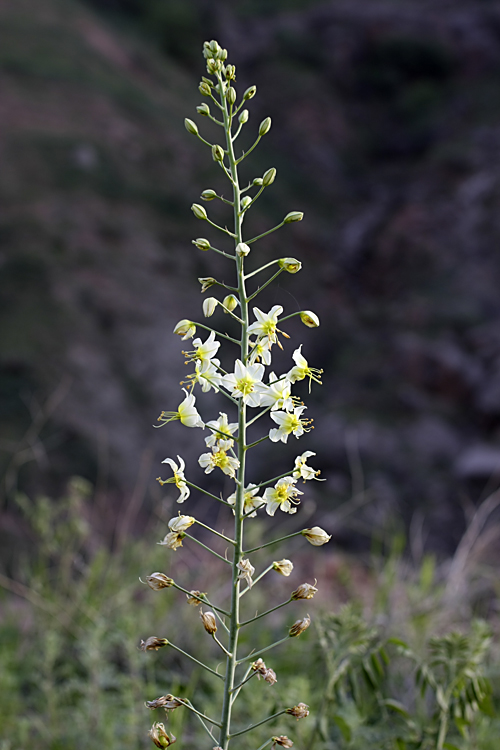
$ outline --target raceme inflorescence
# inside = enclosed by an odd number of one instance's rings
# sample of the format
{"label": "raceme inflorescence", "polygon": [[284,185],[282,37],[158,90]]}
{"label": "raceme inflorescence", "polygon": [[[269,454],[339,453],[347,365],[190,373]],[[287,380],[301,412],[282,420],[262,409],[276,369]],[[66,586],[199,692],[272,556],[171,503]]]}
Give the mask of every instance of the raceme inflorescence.
{"label": "raceme inflorescence", "polygon": [[[186,594],[188,602],[199,607],[201,624],[226,663],[224,674],[183,651],[184,655],[224,684],[220,716],[210,717],[185,697],[168,694],[145,703],[150,710],[164,709],[166,713],[184,707],[198,717],[208,736],[207,745],[217,750],[227,750],[232,740],[286,713],[299,720],[308,716],[308,706],[304,703],[282,709],[241,729],[235,721],[235,704],[256,676],[272,686],[277,680],[276,674],[260,657],[263,652],[302,634],[312,622],[308,613],[295,621],[275,644],[247,653],[239,651],[239,632],[274,611],[293,602],[314,597],[317,587],[307,582],[297,587],[285,601],[245,621],[240,612],[243,597],[272,570],[287,578],[294,567],[289,559],[274,560],[256,574],[254,552],[300,534],[314,547],[327,543],[331,537],[320,527],[306,528],[250,549],[244,549],[244,526],[260,513],[273,517],[278,511],[295,515],[304,492],[297,486],[318,478],[319,471],[308,464],[314,453],[303,451],[285,474],[257,483],[247,481],[247,453],[265,441],[286,443],[290,436],[298,439],[311,429],[311,420],[305,416],[306,405],[291,392],[295,382],[321,383],[322,371],[309,365],[300,346],[293,351],[289,371],[277,375],[272,369],[273,347],[283,348],[283,339],[289,338],[282,325],[296,315],[306,327],[319,327],[319,317],[309,309],[283,316],[283,307],[275,304],[268,312],[252,305],[257,295],[282,273],[298,274],[302,262],[290,257],[277,258],[247,273],[244,266],[257,241],[283,226],[303,220],[303,213],[291,210],[278,225],[254,238],[243,239],[243,225],[247,212],[277,177],[273,167],[241,188],[238,168],[272,127],[269,116],[262,121],[254,144],[237,158],[234,144],[250,117],[245,104],[257,94],[255,85],[247,89],[237,104],[234,66],[227,63],[227,52],[214,40],[203,45],[208,77],[203,77],[198,89],[208,101],[197,107],[198,114],[219,125],[225,135],[223,145],[209,143],[200,133],[197,123],[186,118],[185,128],[209,147],[214,161],[229,180],[233,198],[228,200],[211,188],[201,192],[203,202],[218,200],[232,208],[233,220],[231,230],[212,221],[202,203],[191,206],[195,216],[221,233],[228,249],[217,248],[205,237],[192,240],[198,250],[215,252],[234,265],[235,281],[231,286],[212,277],[200,278],[201,291],[223,290],[223,299],[210,295],[201,305],[205,319],[223,312],[237,322],[235,336],[187,318],[178,322],[173,331],[185,341],[192,340],[192,349],[183,352],[187,365],[193,368],[184,381],[184,397],[175,411],[161,412],[159,428],[176,419],[186,427],[204,430],[205,448],[198,461],[205,473],[218,472],[225,485],[229,480],[235,488],[225,499],[191,483],[182,456],[164,459],[169,475],[157,479],[162,484],[174,484],[179,493],[177,503],[188,501],[192,490],[228,507],[234,515],[233,535],[226,535],[190,515],[176,515],[169,521],[167,534],[160,543],[173,551],[183,546],[184,539],[200,543],[190,532],[196,524],[224,540],[230,550],[225,558],[204,544],[231,572],[231,601],[214,603],[207,593],[185,589],[165,573],[153,572],[145,581],[153,591],[174,587]],[[213,390],[227,403],[226,409],[206,422],[198,410],[197,395]],[[155,722],[149,733],[156,747],[166,748],[177,740],[162,722]],[[141,642],[141,650],[149,651],[167,647],[182,651],[167,638],[152,636]],[[293,741],[284,735],[272,735],[261,747],[292,747]],[[248,443],[247,431],[263,417],[268,424],[259,438]],[[221,345],[233,349],[231,364],[221,364]],[[270,276],[251,292],[255,277],[267,271]],[[197,328],[207,332],[205,340],[196,336]]]}

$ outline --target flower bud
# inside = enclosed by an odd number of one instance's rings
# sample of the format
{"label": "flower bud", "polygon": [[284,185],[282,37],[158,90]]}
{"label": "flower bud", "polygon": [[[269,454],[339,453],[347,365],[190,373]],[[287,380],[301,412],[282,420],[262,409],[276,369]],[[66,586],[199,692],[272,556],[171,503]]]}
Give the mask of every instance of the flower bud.
{"label": "flower bud", "polygon": [[198,204],[192,204],[191,209],[197,219],[203,220],[207,220],[207,215],[206,211],[202,205]]}
{"label": "flower bud", "polygon": [[154,723],[152,727],[148,733],[151,738],[156,746],[160,748],[166,748],[170,745],[176,742],[176,737],[173,735],[170,737],[165,730],[163,723]]}
{"label": "flower bud", "polygon": [[202,104],[196,107],[197,113],[203,116],[209,116],[210,114],[210,110],[209,106],[205,103],[202,103]]}
{"label": "flower bud", "polygon": [[238,119],[239,119],[240,124],[244,124],[248,122],[249,116],[249,110],[245,109],[241,111],[241,112]]}
{"label": "flower bud", "polygon": [[279,260],[279,264],[280,268],[281,268],[289,273],[294,274],[300,271],[302,266],[301,262],[296,259],[292,258],[283,258]]}
{"label": "flower bud", "polygon": [[165,588],[171,587],[174,583],[173,579],[160,572],[156,572],[146,577],[146,583],[151,589],[156,591]]}
{"label": "flower bud", "polygon": [[272,739],[273,743],[270,750],[275,750],[276,745],[287,748],[291,748],[294,743],[286,736],[273,736]]}
{"label": "flower bud", "polygon": [[210,96],[211,94],[211,89],[209,85],[204,81],[202,81],[199,85],[199,89],[200,93],[204,96]]}
{"label": "flower bud", "polygon": [[216,197],[217,199],[217,193],[212,189],[206,189],[208,190],[204,190],[201,194],[201,198],[206,201],[210,201],[215,199]]}
{"label": "flower bud", "polygon": [[212,611],[208,611],[204,614],[201,610],[200,616],[202,620],[206,632],[212,635],[216,633],[217,629],[216,621],[214,613]]}
{"label": "flower bud", "polygon": [[140,647],[139,647],[141,651],[154,650],[156,651],[160,648],[168,645],[168,640],[165,638],[159,638],[155,636],[151,636],[145,641],[141,640]]}
{"label": "flower bud", "polygon": [[274,182],[276,175],[276,169],[274,168],[269,168],[264,174],[262,180],[262,185],[266,187],[270,185]]}
{"label": "flower bud", "polygon": [[212,40],[209,42],[205,41],[203,45],[203,54],[206,59],[210,59],[216,57],[220,50],[220,46],[216,40]]}
{"label": "flower bud", "polygon": [[240,243],[236,246],[235,251],[238,256],[243,257],[249,254],[250,252],[250,247],[245,243]]}
{"label": "flower bud", "polygon": [[303,212],[293,211],[287,214],[284,219],[284,223],[288,223],[301,221],[303,218]]}
{"label": "flower bud", "polygon": [[195,523],[195,518],[187,515],[179,515],[173,518],[169,521],[168,525],[171,531],[179,533],[187,529]]}
{"label": "flower bud", "polygon": [[307,599],[312,599],[318,590],[315,586],[307,583],[303,583],[296,590],[292,592],[291,597],[292,600]]}
{"label": "flower bud", "polygon": [[271,118],[267,116],[261,123],[259,127],[259,136],[263,136],[268,133],[271,127]]}
{"label": "flower bud", "polygon": [[194,135],[198,135],[198,128],[195,122],[188,118],[185,118],[184,122],[186,130],[190,133]]}
{"label": "flower bud", "polygon": [[177,323],[173,330],[174,334],[181,336],[182,340],[186,340],[192,337],[196,332],[196,327],[194,323],[186,319],[183,319]]}
{"label": "flower bud", "polygon": [[227,58],[227,49],[220,49],[217,54],[217,58],[223,61],[225,61]]}
{"label": "flower bud", "polygon": [[224,158],[224,152],[221,146],[215,143],[212,147],[212,156],[214,161],[219,162],[223,162]]}
{"label": "flower bud", "polygon": [[226,68],[225,72],[225,76],[227,80],[234,80],[236,75],[236,69],[234,65],[227,65]]}
{"label": "flower bud", "polygon": [[248,100],[254,97],[256,93],[257,89],[255,85],[250,87],[244,92],[243,96],[243,100]]}
{"label": "flower bud", "polygon": [[273,562],[273,570],[274,570],[287,578],[293,570],[293,564],[290,560],[286,559],[281,559],[283,560]]}
{"label": "flower bud", "polygon": [[206,594],[197,590],[193,590],[188,594],[186,594],[187,601],[189,605],[199,605],[206,596]]}
{"label": "flower bud", "polygon": [[331,539],[331,535],[328,535],[324,530],[317,526],[302,530],[301,533],[313,546],[321,546],[327,543]]}
{"label": "flower bud", "polygon": [[315,327],[319,327],[320,323],[319,317],[315,313],[311,311],[301,311],[300,314],[300,318],[304,325],[308,327],[314,328]]}
{"label": "flower bud", "polygon": [[222,303],[223,307],[225,308],[224,311],[227,315],[227,311],[231,312],[238,306],[239,302],[237,298],[231,294],[225,297]]}
{"label": "flower bud", "polygon": [[236,98],[236,92],[234,88],[229,86],[226,92],[226,98],[228,102],[231,106],[235,104]]}
{"label": "flower bud", "polygon": [[218,304],[218,300],[212,297],[208,297],[210,298],[205,299],[202,306],[204,317],[211,317],[215,311]]}
{"label": "flower bud", "polygon": [[297,720],[303,718],[307,717],[309,714],[309,706],[302,702],[295,706],[286,710],[286,713],[291,715],[297,718]]}
{"label": "flower bud", "polygon": [[252,200],[253,199],[249,196],[246,196],[242,199],[241,204],[241,209],[244,210],[251,204]]}
{"label": "flower bud", "polygon": [[202,277],[197,279],[201,285],[201,293],[203,293],[208,289],[217,283],[216,279],[212,277]]}
{"label": "flower bud", "polygon": [[210,248],[210,243],[207,239],[203,238],[198,238],[194,240],[192,240],[192,244],[193,244],[199,249],[203,251],[208,251]]}
{"label": "flower bud", "polygon": [[297,637],[307,629],[310,625],[311,620],[308,614],[304,619],[298,620],[293,624],[289,630],[289,637]]}
{"label": "flower bud", "polygon": [[254,178],[252,185],[257,186],[262,186],[263,184],[263,178]]}
{"label": "flower bud", "polygon": [[223,65],[221,60],[209,59],[207,62],[207,70],[210,74],[214,75],[218,73],[222,68]]}

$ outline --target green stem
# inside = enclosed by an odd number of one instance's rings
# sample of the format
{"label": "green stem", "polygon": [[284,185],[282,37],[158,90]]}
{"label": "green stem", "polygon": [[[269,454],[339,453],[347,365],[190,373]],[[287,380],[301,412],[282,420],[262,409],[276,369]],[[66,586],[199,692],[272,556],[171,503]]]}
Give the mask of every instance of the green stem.
{"label": "green stem", "polygon": [[232,655],[223,645],[216,636],[215,634],[211,634],[213,639],[221,649],[227,657],[232,657]]}
{"label": "green stem", "polygon": [[221,533],[220,533],[209,526],[196,519],[196,523],[200,526],[210,531],[224,540],[233,545],[235,544],[234,540],[233,540]]}
{"label": "green stem", "polygon": [[259,135],[254,143],[247,152],[243,152],[242,156],[237,160],[235,161],[236,165],[238,164],[246,158],[256,147],[260,141],[262,136]]}
{"label": "green stem", "polygon": [[[253,580],[253,587],[269,572],[273,569],[273,564],[275,563],[273,563],[267,567],[258,577]],[[242,591],[240,595],[240,597],[247,593],[251,588],[252,587],[248,587]]]}
{"label": "green stem", "polygon": [[288,634],[286,637],[260,650],[256,652],[253,652],[247,656],[237,661],[238,665],[250,659],[253,659],[281,644],[288,640],[289,640],[290,636]]}
{"label": "green stem", "polygon": [[[249,676],[245,676],[245,678],[238,685],[233,688],[233,692],[239,691],[246,683],[250,681],[253,677],[257,675],[257,671],[251,671],[253,672]],[[249,670],[251,670],[250,666],[249,669],[246,674],[247,675]]]}
{"label": "green stem", "polygon": [[211,498],[216,500],[229,507],[233,507],[232,506],[221,498],[196,485],[191,482],[188,482],[186,479],[186,484],[194,489],[195,489],[201,492]]}
{"label": "green stem", "polygon": [[285,540],[296,536],[301,535],[302,531],[298,531],[287,535],[277,539],[271,541],[267,543],[251,549],[245,551],[243,554],[246,555],[267,547],[276,544]]}
{"label": "green stem", "polygon": [[251,725],[245,729],[235,733],[231,734],[231,738],[234,737],[239,736],[254,729],[255,728],[276,718],[286,713],[286,709],[285,709],[264,719],[256,723]]}
{"label": "green stem", "polygon": [[209,331],[211,332],[213,331],[218,336],[226,339],[238,345],[241,345],[241,342],[233,338],[226,334],[216,331],[212,328],[203,324],[196,322],[192,321],[194,325]]}
{"label": "green stem", "polygon": [[258,749],[259,750],[264,750],[265,747],[270,744],[273,740],[272,736],[270,739],[269,739],[261,745]]}
{"label": "green stem", "polygon": [[221,675],[214,670],[209,667],[186,652],[169,641],[168,644],[170,647],[182,654],[209,672],[216,676],[220,679],[224,679]]}
{"label": "green stem", "polygon": [[288,472],[283,474],[266,481],[261,483],[262,484],[257,485],[257,488],[261,488],[288,476],[290,476],[290,472]]}
{"label": "green stem", "polygon": [[[205,604],[209,606],[209,607],[217,612],[221,613],[222,615],[229,616],[229,613],[225,611],[225,610],[214,605],[205,597],[199,599],[200,605]],[[171,585],[178,590],[188,595],[192,596],[192,592],[182,587],[175,582]]]}
{"label": "green stem", "polygon": [[[270,284],[282,273],[284,269],[282,268],[281,268],[251,295],[250,295],[248,299],[249,303],[252,300],[262,291]],[[280,323],[282,319],[280,319]]]}
{"label": "green stem", "polygon": [[251,244],[266,236],[284,226],[285,222],[283,221],[278,225],[271,229],[251,239],[246,241],[246,244]]}
{"label": "green stem", "polygon": [[192,706],[191,701],[187,702],[176,696],[175,699],[183,705],[201,718],[206,720],[210,723],[216,726],[220,727],[220,723],[213,719],[200,712]]}
{"label": "green stem", "polygon": [[270,262],[250,273],[245,276],[246,280],[247,280],[257,274],[271,266],[274,265],[279,262],[279,258]]}
{"label": "green stem", "polygon": [[240,625],[242,627],[255,621],[283,607],[292,602],[292,598],[270,609],[265,612],[250,619],[246,621],[241,622]]}
{"label": "green stem", "polygon": [[268,439],[269,439],[269,435],[267,435],[263,437],[246,446],[245,445],[245,450],[249,450],[250,448],[254,447],[260,443]]}
{"label": "green stem", "polygon": [[210,552],[210,553],[226,563],[227,564],[232,564],[228,560],[217,553],[209,547],[201,542],[191,535],[184,532],[185,533],[185,537],[195,542],[206,550]]}

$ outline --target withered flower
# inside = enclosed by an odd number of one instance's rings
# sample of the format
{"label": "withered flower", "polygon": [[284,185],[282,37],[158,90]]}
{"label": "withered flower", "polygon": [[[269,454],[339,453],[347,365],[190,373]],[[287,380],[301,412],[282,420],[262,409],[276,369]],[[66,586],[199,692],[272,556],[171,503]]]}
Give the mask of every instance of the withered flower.
{"label": "withered flower", "polygon": [[295,706],[286,710],[286,713],[296,717],[297,720],[307,717],[309,714],[309,706],[302,702]]}
{"label": "withered flower", "polygon": [[172,586],[174,582],[172,578],[170,578],[164,574],[159,572],[156,572],[146,577],[146,582],[149,587],[155,591],[170,587]]}
{"label": "withered flower", "polygon": [[286,736],[276,736],[272,737],[273,743],[271,747],[274,750],[276,747],[276,745],[287,748],[291,748],[294,743]]}
{"label": "withered flower", "polygon": [[310,625],[311,620],[308,614],[304,619],[298,620],[293,624],[289,630],[289,637],[297,637],[307,629]]}
{"label": "withered flower", "polygon": [[248,559],[242,559],[237,566],[239,570],[238,579],[241,580],[245,580],[248,586],[252,587],[253,582],[252,577],[256,569],[251,564]]}
{"label": "withered flower", "polygon": [[266,682],[272,685],[277,682],[277,677],[275,672],[271,668],[267,668],[264,661],[260,657],[257,661],[252,664],[252,668],[257,674],[258,680],[262,676]]}
{"label": "withered flower", "polygon": [[206,594],[197,590],[193,590],[188,594],[186,594],[188,604],[193,605],[199,605],[203,599],[206,595]]}
{"label": "withered flower", "polygon": [[152,701],[146,701],[145,704],[149,709],[153,710],[157,708],[165,708],[166,711],[173,710],[177,708],[183,704],[172,695],[168,693],[166,696],[162,696]]}
{"label": "withered flower", "polygon": [[175,550],[179,547],[182,547],[182,541],[185,536],[185,532],[169,532],[162,541],[157,544],[168,547],[170,549]]}
{"label": "withered flower", "polygon": [[215,614],[211,611],[207,611],[205,614],[201,609],[200,611],[200,617],[202,620],[206,632],[212,635],[216,633],[217,629]]}
{"label": "withered flower", "polygon": [[286,559],[281,559],[283,560],[273,562],[273,569],[277,572],[284,576],[288,577],[293,570],[293,564],[290,560]]}
{"label": "withered flower", "polygon": [[324,530],[317,526],[302,530],[301,533],[313,546],[321,546],[327,543],[331,539],[331,535],[328,535]]}
{"label": "withered flower", "polygon": [[169,736],[165,730],[163,723],[154,723],[152,727],[148,733],[151,738],[156,746],[160,748],[165,748],[172,744],[176,742],[176,737],[173,735]]}
{"label": "withered flower", "polygon": [[299,586],[296,590],[292,592],[291,597],[292,600],[307,599],[312,599],[318,590],[315,585],[304,583]]}
{"label": "withered flower", "polygon": [[160,648],[168,645],[168,640],[165,638],[159,638],[155,636],[151,636],[145,641],[141,640],[140,650],[144,651],[153,650],[157,650]]}

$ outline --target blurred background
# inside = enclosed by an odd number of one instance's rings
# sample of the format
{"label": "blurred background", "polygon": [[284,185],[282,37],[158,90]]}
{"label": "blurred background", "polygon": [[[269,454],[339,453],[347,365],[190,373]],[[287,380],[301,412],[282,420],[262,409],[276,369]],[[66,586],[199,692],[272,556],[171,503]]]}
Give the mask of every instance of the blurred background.
{"label": "blurred background", "polygon": [[[437,598],[429,609],[440,623],[496,616],[498,545],[496,518],[500,480],[500,170],[500,3],[495,0],[243,0],[0,0],[0,585],[3,723],[0,750],[27,747],[35,735],[40,748],[87,747],[89,716],[107,747],[142,747],[145,724],[143,684],[156,685],[164,673],[146,672],[135,650],[139,624],[173,616],[165,603],[152,613],[134,581],[164,564],[165,553],[153,543],[162,537],[175,494],[155,481],[165,456],[183,455],[193,481],[203,481],[195,466],[203,444],[178,425],[153,430],[159,412],[176,408],[186,367],[173,327],[180,318],[202,318],[198,276],[223,276],[225,266],[192,246],[194,236],[216,237],[189,210],[204,188],[226,189],[206,148],[183,129],[186,115],[215,137],[206,120],[196,115],[203,40],[218,39],[237,68],[237,92],[257,84],[242,145],[248,148],[262,118],[272,116],[273,127],[242,171],[246,181],[275,166],[279,175],[246,220],[248,237],[266,230],[291,210],[305,211],[305,219],[257,243],[258,263],[282,256],[298,257],[304,264],[300,275],[282,277],[257,302],[265,310],[282,303],[287,313],[310,308],[320,315],[322,327],[311,331],[290,320],[285,329],[292,337],[276,369],[289,369],[291,353],[300,342],[311,366],[324,368],[323,384],[306,399],[316,427],[300,444],[257,450],[252,469],[258,477],[284,472],[299,450],[312,450],[325,482],[306,489],[300,526],[319,523],[332,533],[336,551],[321,549],[314,560],[300,547],[302,571],[325,582],[324,608],[354,598],[387,625],[418,615],[386,592],[407,592],[415,574],[417,611],[431,589]],[[221,404],[213,394],[199,408],[206,419],[214,418]],[[214,512],[194,496],[185,512],[201,515]],[[188,578],[195,573],[180,551],[172,554]],[[220,477],[209,476],[204,486],[219,494]],[[285,518],[284,533],[296,527]]]}

